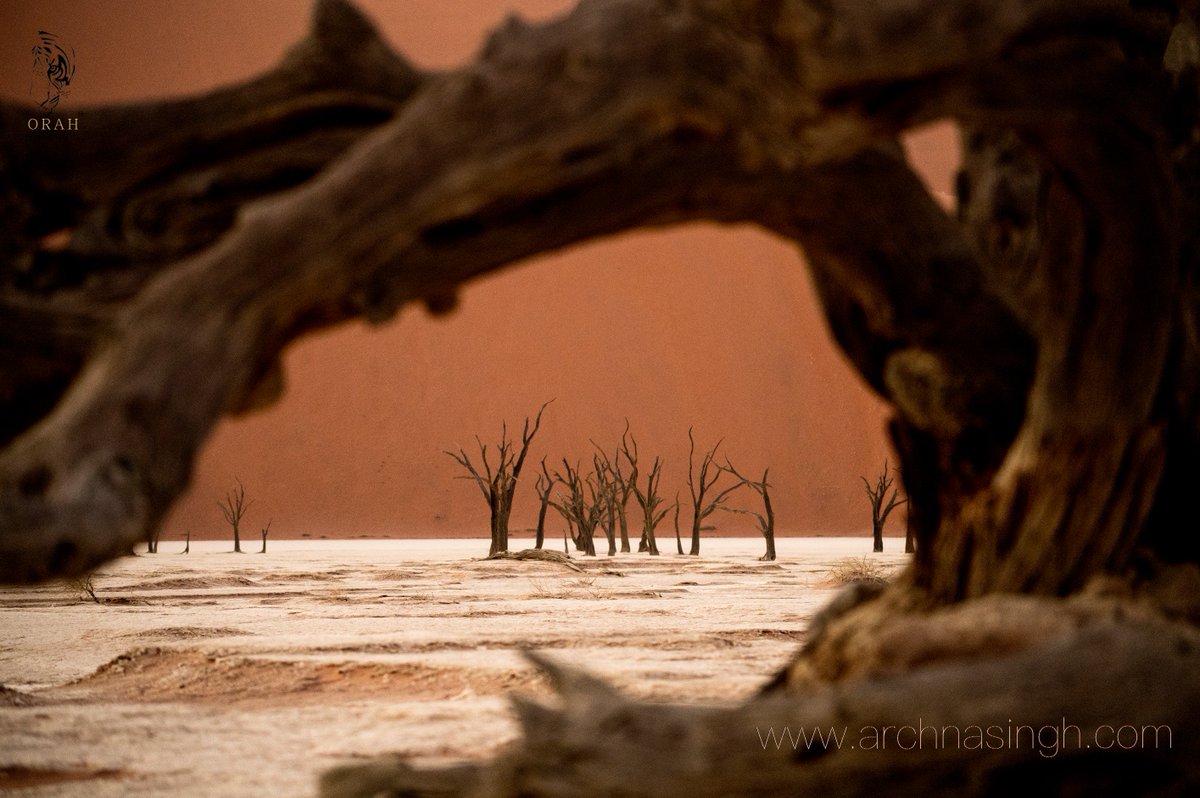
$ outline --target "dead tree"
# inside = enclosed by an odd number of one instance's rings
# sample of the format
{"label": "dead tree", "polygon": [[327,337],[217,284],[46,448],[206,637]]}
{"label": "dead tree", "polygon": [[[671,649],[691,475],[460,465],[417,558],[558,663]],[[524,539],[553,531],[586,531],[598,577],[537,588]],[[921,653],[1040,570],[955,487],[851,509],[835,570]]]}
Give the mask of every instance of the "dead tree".
{"label": "dead tree", "polygon": [[515,441],[509,439],[506,422],[502,422],[502,434],[497,446],[496,463],[494,468],[488,459],[488,447],[476,436],[479,451],[480,467],[475,465],[465,450],[460,447],[457,452],[448,450],[443,451],[469,473],[459,478],[474,481],[488,504],[490,515],[490,541],[489,556],[508,550],[509,522],[513,500],[529,447],[539,428],[543,412],[553,399],[541,405],[531,427],[529,416],[525,419],[519,452],[515,450]]}
{"label": "dead tree", "polygon": [[[671,506],[662,506],[663,500],[658,492],[661,481],[662,459],[656,456],[650,470],[646,475],[646,484],[644,489],[638,486],[638,452],[636,439],[630,434],[627,439],[623,439],[621,452],[630,468],[630,485],[642,514],[642,531],[639,547],[639,553],[645,551],[654,557],[659,555],[656,538],[656,529],[666,515],[671,510]],[[676,517],[678,514],[678,502],[676,502]],[[676,531],[678,540],[678,525],[676,521]],[[682,555],[682,547],[680,542],[679,547]]]}
{"label": "dead tree", "polygon": [[[222,416],[271,403],[281,390],[279,355],[294,338],[350,319],[387,320],[408,302],[446,313],[460,284],[518,260],[631,228],[697,220],[756,224],[801,246],[832,334],[851,364],[892,409],[889,432],[900,462],[917,549],[907,574],[883,592],[844,597],[821,618],[770,694],[733,708],[660,707],[622,700],[573,671],[551,670],[565,697],[562,709],[522,706],[523,739],[491,766],[436,773],[395,770],[367,793],[441,790],[509,795],[650,793],[665,796],[798,793],[928,795],[1075,794],[1123,789],[1192,795],[1200,784],[1199,539],[1187,526],[1200,451],[1200,91],[1200,38],[1194,0],[912,0],[900,4],[843,0],[591,0],[539,27],[511,20],[461,69],[423,73],[391,53],[364,18],[339,0],[320,0],[312,34],[266,75],[198,97],[82,110],[86,136],[0,136],[0,577],[11,583],[81,573],[145,540],[187,485],[199,447]],[[848,722],[1061,722],[1064,714],[1086,734],[1117,718],[1157,717],[1178,733],[1172,751],[980,752],[943,747],[887,756],[875,751],[768,752],[730,743],[777,719]],[[963,131],[955,212],[947,214],[909,167],[896,140],[906,130],[945,118]],[[0,103],[4,130],[23,130],[32,107]],[[676,731],[651,768],[636,753],[661,744],[664,725]]]}
{"label": "dead tree", "polygon": [[604,532],[608,543],[607,556],[614,556],[617,552],[616,533],[618,510],[618,486],[609,462],[602,452],[593,453],[593,472],[590,484],[592,491],[591,501],[596,505],[599,513],[599,525]]}
{"label": "dead tree", "polygon": [[567,523],[569,532],[577,551],[581,551],[587,556],[595,556],[594,537],[595,528],[599,523],[605,506],[597,500],[596,485],[591,477],[584,477],[578,464],[573,468],[564,457],[562,471],[554,471],[554,479],[565,489],[550,503]]}
{"label": "dead tree", "polygon": [[535,490],[539,499],[539,509],[535,537],[535,549],[542,550],[544,543],[545,525],[546,515],[551,503],[550,499],[554,484],[554,480],[547,469],[545,457],[540,462],[540,473],[536,476]]}
{"label": "dead tree", "polygon": [[[632,439],[629,422],[627,418],[620,443],[611,460],[605,459],[608,467],[611,471],[617,517],[620,533],[621,553],[627,553],[631,551],[628,533],[628,504],[633,495],[638,476],[636,455],[632,460],[629,456],[630,448],[627,443]],[[622,461],[623,456],[625,461],[623,466]],[[636,452],[636,443],[633,448]]]}
{"label": "dead tree", "polygon": [[253,500],[247,500],[244,484],[237,478],[237,488],[227,493],[225,497],[217,503],[226,521],[231,527],[233,535],[235,553],[241,553],[240,542],[240,523],[245,513],[253,502]]}
{"label": "dead tree", "polygon": [[758,559],[762,561],[774,561],[776,557],[774,532],[775,518],[773,507],[770,499],[768,477],[769,469],[764,469],[761,480],[755,481],[747,478],[740,474],[727,457],[725,465],[721,467],[738,481],[738,486],[746,486],[758,493],[763,503],[763,513],[732,507],[724,506],[720,508],[729,512],[750,515],[756,519],[759,531],[763,535],[766,546],[766,550],[763,556]]}
{"label": "dead tree", "polygon": [[161,526],[151,532],[147,539],[147,554],[157,554],[161,535]]}
{"label": "dead tree", "polygon": [[190,529],[185,532],[185,547],[181,554],[188,554],[190,551]]}
{"label": "dead tree", "polygon": [[266,553],[267,547],[267,539],[270,526],[273,521],[269,520],[266,526],[260,529],[261,535],[262,545],[260,553]]}
{"label": "dead tree", "polygon": [[681,505],[678,491],[673,505],[674,509],[674,523],[675,537],[677,545],[677,554],[681,556],[685,553],[681,542],[679,518]]}
{"label": "dead tree", "polygon": [[700,536],[703,520],[720,508],[728,495],[738,488],[736,484],[717,490],[716,486],[724,472],[719,464],[715,464],[715,457],[723,441],[718,441],[702,458],[698,469],[695,463],[695,444],[692,427],[688,428],[689,445],[689,466],[687,482],[690,491],[692,512],[692,531],[690,555],[698,556],[700,552]]}
{"label": "dead tree", "polygon": [[[877,477],[873,486],[865,477],[860,477],[863,483],[871,505],[873,532],[873,552],[883,552],[883,530],[888,517],[894,508],[907,503],[907,499],[901,499],[897,501],[900,487],[892,488],[895,479],[894,475],[889,475],[889,467],[886,459],[882,471]],[[892,490],[891,497],[887,496],[888,489]]]}

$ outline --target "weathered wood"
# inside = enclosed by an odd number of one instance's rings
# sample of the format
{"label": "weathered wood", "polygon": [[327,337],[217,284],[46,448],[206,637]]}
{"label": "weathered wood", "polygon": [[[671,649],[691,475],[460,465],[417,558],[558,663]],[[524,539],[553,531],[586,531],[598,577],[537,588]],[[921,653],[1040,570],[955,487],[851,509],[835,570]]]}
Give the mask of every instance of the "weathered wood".
{"label": "weathered wood", "polygon": [[[1033,793],[1044,795],[1187,795],[1200,788],[1200,678],[1200,639],[1194,626],[1163,621],[1117,619],[1097,607],[1061,609],[1060,628],[1075,628],[1022,650],[1003,653],[993,646],[984,659],[945,659],[918,669],[905,668],[878,678],[820,685],[795,694],[775,690],[736,707],[668,706],[633,702],[599,681],[540,658],[536,659],[560,692],[561,705],[552,707],[519,698],[514,704],[522,735],[518,744],[490,763],[446,770],[415,770],[393,759],[333,770],[322,779],[321,798],[364,798],[378,794],[416,796],[642,796],[887,795],[968,798]],[[1004,608],[960,610],[953,624],[963,630]],[[1041,602],[1026,599],[1037,618],[1046,612]],[[1083,682],[1098,689],[1076,689]]]}
{"label": "weathered wood", "polygon": [[[353,318],[386,319],[411,300],[445,312],[462,282],[525,257],[619,230],[698,219],[753,223],[802,245],[834,337],[862,376],[889,404],[917,548],[912,569],[880,596],[861,595],[826,617],[779,684],[787,690],[731,709],[641,707],[572,672],[549,668],[568,696],[562,712],[520,704],[526,742],[494,764],[435,774],[379,766],[370,775],[371,790],[529,795],[798,793],[1007,794],[1028,783],[1047,793],[1196,791],[1196,570],[1200,537],[1177,523],[1190,515],[1200,444],[1200,52],[1196,2],[1129,3],[1118,0],[922,0],[887,4],[842,0],[584,0],[571,14],[537,28],[512,20],[492,36],[476,62],[452,73],[420,75],[387,51],[360,16],[335,0],[322,1],[314,37],[262,80],[188,101],[89,112],[93,134],[79,151],[51,151],[38,137],[0,141],[0,363],[0,579],[22,581],[81,572],[148,536],[186,484],[196,449],[221,415],[272,400],[280,350],[302,332]],[[1031,724],[1171,723],[1181,746],[1168,752],[1081,751],[1049,761],[1035,752],[962,752],[773,754],[729,745],[731,731],[781,720],[911,722],[916,712],[944,724],[1009,717]],[[956,219],[943,212],[905,162],[894,137],[913,124],[950,117],[964,129],[966,158]],[[0,106],[0,121],[21,120],[27,109]]]}

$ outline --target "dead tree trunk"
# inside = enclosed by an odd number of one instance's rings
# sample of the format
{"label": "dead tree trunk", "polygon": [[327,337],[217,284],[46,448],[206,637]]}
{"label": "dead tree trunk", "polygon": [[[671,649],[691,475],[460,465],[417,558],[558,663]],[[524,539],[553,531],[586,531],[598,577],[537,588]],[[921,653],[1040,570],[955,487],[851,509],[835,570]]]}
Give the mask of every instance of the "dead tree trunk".
{"label": "dead tree trunk", "polygon": [[519,452],[514,450],[515,441],[509,441],[506,422],[502,422],[502,432],[500,441],[497,445],[497,462],[494,470],[488,458],[488,447],[476,436],[482,472],[476,466],[462,447],[456,452],[448,450],[444,452],[469,472],[461,478],[474,481],[488,504],[490,519],[490,541],[489,556],[508,550],[509,524],[513,500],[523,466],[532,440],[539,428],[543,412],[551,402],[547,402],[539,409],[531,428],[529,416],[525,419]]}
{"label": "dead tree trunk", "polygon": [[725,506],[719,508],[729,512],[750,515],[756,519],[759,531],[763,535],[766,546],[765,554],[758,559],[762,561],[774,561],[776,557],[774,532],[775,524],[775,516],[770,497],[770,486],[768,482],[769,469],[764,469],[762,478],[758,481],[751,480],[741,475],[727,458],[725,465],[721,467],[738,481],[738,486],[746,486],[758,493],[763,503],[763,513]]}
{"label": "dead tree trunk", "polygon": [[239,527],[243,516],[254,500],[247,500],[243,483],[238,479],[237,488],[226,495],[218,504],[227,523],[231,526],[233,536],[235,553],[241,553]]}
{"label": "dead tree trunk", "polygon": [[590,484],[592,491],[591,501],[599,508],[599,523],[605,534],[608,544],[607,556],[614,556],[617,552],[616,537],[618,490],[611,464],[600,451],[593,455],[593,473],[594,479]]}
{"label": "dead tree trunk", "polygon": [[[636,459],[628,459],[629,450],[627,444],[631,437],[629,422],[626,418],[620,444],[611,461],[611,467],[614,478],[614,485],[618,524],[619,524],[621,552],[626,554],[631,551],[628,533],[628,507],[638,476]],[[621,462],[624,455],[626,459],[627,473]]]}
{"label": "dead tree trunk", "polygon": [[689,445],[689,468],[687,481],[691,497],[692,515],[692,530],[690,556],[698,556],[700,552],[700,536],[702,521],[718,509],[731,492],[737,488],[736,484],[717,491],[715,496],[711,495],[724,472],[719,465],[713,463],[722,441],[718,441],[702,458],[698,470],[694,462],[695,444],[692,428],[688,427]]}
{"label": "dead tree trunk", "polygon": [[677,546],[677,554],[681,556],[685,554],[682,544],[680,533],[679,517],[680,511],[680,506],[679,494],[677,493],[674,505],[674,527]]}
{"label": "dead tree trunk", "polygon": [[[89,129],[70,143],[37,134],[0,137],[0,576],[14,582],[81,573],[145,540],[186,486],[199,445],[223,415],[268,403],[280,392],[278,356],[290,340],[350,318],[388,319],[407,302],[446,312],[460,283],[520,259],[633,227],[699,220],[756,224],[802,246],[833,335],[863,379],[887,402],[917,549],[908,573],[880,595],[822,617],[775,695],[732,710],[675,709],[585,698],[559,710],[523,708],[526,739],[484,772],[416,775],[446,793],[728,795],[830,791],[918,795],[1083,794],[1098,790],[1190,794],[1200,788],[1197,721],[1200,537],[1177,521],[1189,517],[1200,446],[1200,49],[1195,2],[1084,0],[916,0],[893,4],[845,0],[593,0],[538,28],[513,20],[490,38],[476,62],[446,73],[420,73],[390,53],[362,16],[336,0],[320,0],[313,35],[263,78],[193,99],[80,111]],[[1158,716],[1180,730],[1181,747],[1165,752],[1093,750],[1051,759],[1023,750],[968,757],[943,748],[874,759],[850,750],[767,755],[730,743],[765,718],[821,717],[832,706],[838,718],[967,721],[1069,714],[1090,730],[1119,718]],[[964,131],[956,213],[948,216],[910,169],[895,138],[906,129],[948,117]],[[640,767],[656,718],[670,722],[679,753]],[[2,103],[3,128],[21,130],[32,109]],[[365,794],[407,791],[397,776]],[[560,670],[559,683],[577,688],[583,679]]]}
{"label": "dead tree trunk", "polygon": [[551,504],[567,522],[576,549],[588,556],[595,556],[594,531],[600,520],[604,508],[602,504],[596,500],[596,489],[592,478],[584,478],[578,465],[574,469],[564,457],[562,472],[554,471],[554,479],[562,485],[565,492],[556,500],[551,499]]}
{"label": "dead tree trunk", "polygon": [[181,554],[188,554],[190,551],[190,530],[187,530],[185,534],[185,547]]}
{"label": "dead tree trunk", "polygon": [[[659,556],[656,538],[656,529],[671,508],[662,506],[663,500],[658,492],[661,480],[662,459],[657,456],[647,476],[644,490],[637,485],[638,467],[638,453],[636,441],[631,434],[622,444],[622,452],[630,466],[630,483],[637,503],[642,513],[642,531],[639,552],[646,551],[652,556]],[[678,515],[678,502],[676,502],[676,518]],[[678,540],[678,524],[676,520],[676,531]],[[682,555],[682,547],[680,542],[679,547]]]}
{"label": "dead tree trunk", "polygon": [[260,552],[261,553],[266,553],[267,549],[267,540],[270,526],[273,521],[269,520],[267,525],[260,530],[262,546]]}
{"label": "dead tree trunk", "polygon": [[[865,477],[861,477],[871,505],[873,532],[873,552],[883,552],[883,531],[888,517],[894,508],[907,503],[907,499],[903,499],[898,502],[899,487],[893,489],[890,497],[886,496],[888,491],[892,487],[895,477],[889,474],[888,464],[885,460],[882,472],[878,475],[873,486]],[[912,537],[909,533],[906,537],[906,552]]]}
{"label": "dead tree trunk", "polygon": [[545,521],[550,502],[554,481],[547,468],[545,458],[540,462],[541,470],[536,479],[535,490],[539,499],[539,509],[535,537],[535,549],[542,549],[544,544],[545,526]]}

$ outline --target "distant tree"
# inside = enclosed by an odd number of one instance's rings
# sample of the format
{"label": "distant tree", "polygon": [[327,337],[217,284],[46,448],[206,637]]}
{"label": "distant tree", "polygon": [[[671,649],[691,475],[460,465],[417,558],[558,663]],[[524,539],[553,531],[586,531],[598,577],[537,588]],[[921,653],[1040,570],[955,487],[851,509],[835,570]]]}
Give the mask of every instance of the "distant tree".
{"label": "distant tree", "polygon": [[759,531],[763,535],[766,545],[766,553],[758,559],[765,561],[772,561],[776,559],[774,532],[775,517],[769,494],[770,486],[768,480],[769,469],[764,469],[761,480],[755,481],[747,478],[738,472],[727,457],[726,463],[722,468],[738,480],[738,487],[745,486],[750,488],[760,495],[763,503],[763,513],[732,507],[721,507],[725,511],[753,516],[757,520]]}
{"label": "distant tree", "polygon": [[237,488],[227,493],[224,499],[217,502],[227,522],[231,526],[234,540],[234,552],[241,553],[240,542],[240,523],[245,513],[253,502],[253,500],[247,500],[245,488],[241,480],[237,479]]}
{"label": "distant tree", "polygon": [[[631,460],[629,443],[632,438],[629,421],[626,419],[620,443],[611,458],[593,441],[607,476],[608,488],[612,493],[609,497],[610,510],[619,530],[621,553],[627,553],[631,551],[628,534],[628,504],[634,493],[634,486],[638,477],[636,453]],[[599,464],[596,473],[601,473]],[[636,452],[636,442],[632,445]],[[646,550],[639,547],[639,551]]]}
{"label": "distant tree", "polygon": [[[660,555],[656,540],[656,528],[671,509],[671,505],[663,506],[664,501],[658,493],[661,481],[662,461],[660,457],[656,457],[646,477],[645,489],[637,484],[639,455],[636,439],[631,434],[627,438],[623,437],[621,453],[624,457],[630,469],[629,483],[636,501],[642,513],[643,528],[638,552],[645,551],[654,556]],[[678,505],[676,501],[675,510],[678,516]],[[682,555],[681,542],[679,546]]]}
{"label": "distant tree", "polygon": [[602,452],[598,452],[593,455],[593,472],[591,484],[594,488],[592,500],[597,506],[599,525],[604,532],[608,543],[607,556],[615,556],[617,551],[615,530],[617,522],[617,486],[609,462]]}
{"label": "distant tree", "polygon": [[540,503],[536,530],[535,549],[542,549],[544,544],[545,520],[551,501],[551,495],[555,481],[547,469],[545,457],[540,464],[541,470],[536,478],[535,487]]}
{"label": "distant tree", "polygon": [[70,578],[66,580],[68,587],[76,592],[80,601],[90,601],[100,604],[101,600],[97,595],[94,583],[94,574],[91,572],[86,572],[75,577]]}
{"label": "distant tree", "polygon": [[185,549],[180,553],[184,554],[188,554],[190,550],[190,529],[185,532]]}
{"label": "distant tree", "polygon": [[528,416],[525,420],[519,453],[513,450],[515,442],[509,440],[506,422],[502,422],[502,434],[497,449],[497,462],[494,470],[488,458],[488,447],[476,436],[479,449],[482,472],[476,467],[464,449],[460,447],[458,452],[448,450],[444,452],[469,472],[460,478],[473,480],[482,492],[490,510],[490,531],[491,539],[489,556],[508,549],[509,523],[513,500],[518,482],[529,447],[540,426],[542,414],[552,400],[542,404],[531,426]]}
{"label": "distant tree", "polygon": [[270,526],[273,521],[269,520],[266,526],[261,529],[262,547],[260,553],[266,553],[267,545],[267,539],[269,531]]}
{"label": "distant tree", "polygon": [[156,554],[158,551],[158,547],[161,536],[161,527],[155,527],[148,536],[147,541],[147,554]]}
{"label": "distant tree", "polygon": [[720,507],[729,494],[738,488],[737,484],[716,491],[716,486],[724,472],[714,461],[722,441],[718,441],[702,458],[698,470],[695,463],[695,443],[692,428],[688,429],[689,445],[689,466],[687,483],[690,491],[693,514],[691,548],[689,553],[692,557],[700,554],[700,535],[702,522]]}
{"label": "distant tree", "polygon": [[677,544],[677,555],[684,555],[680,534],[679,515],[680,517],[680,499],[678,491],[674,503],[674,523],[675,537]]}
{"label": "distant tree", "polygon": [[578,464],[573,468],[564,457],[563,461],[563,471],[554,471],[554,479],[564,487],[557,498],[552,498],[551,504],[566,521],[576,549],[590,556],[595,556],[594,540],[594,531],[600,520],[605,508],[598,496],[593,477],[584,477]]}
{"label": "distant tree", "polygon": [[896,507],[907,503],[907,499],[898,500],[899,488],[892,490],[891,497],[887,497],[887,491],[893,487],[894,475],[889,475],[889,466],[886,459],[882,471],[877,477],[873,486],[865,477],[861,477],[871,504],[873,531],[873,552],[883,552],[883,539],[882,535],[885,523],[892,510]]}

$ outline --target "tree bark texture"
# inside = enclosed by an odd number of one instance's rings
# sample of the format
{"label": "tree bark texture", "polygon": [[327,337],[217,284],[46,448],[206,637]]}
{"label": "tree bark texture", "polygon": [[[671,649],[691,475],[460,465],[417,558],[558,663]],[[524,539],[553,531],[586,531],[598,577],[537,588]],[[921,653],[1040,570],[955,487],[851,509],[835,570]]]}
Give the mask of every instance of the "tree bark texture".
{"label": "tree bark texture", "polygon": [[[718,710],[573,703],[579,677],[561,669],[563,709],[521,707],[526,741],[493,765],[414,775],[431,795],[445,783],[491,795],[672,794],[791,794],[806,787],[850,795],[890,785],[908,795],[1001,795],[1033,782],[1052,794],[1090,792],[1132,773],[1129,792],[1187,793],[1197,787],[1196,578],[1200,536],[1186,526],[1200,453],[1200,51],[1195,2],[1092,0],[910,0],[584,0],[571,14],[535,28],[513,18],[490,38],[473,64],[449,73],[420,73],[388,51],[361,16],[337,0],[321,0],[312,36],[263,78],[190,100],[82,110],[80,145],[6,133],[0,148],[0,442],[0,577],[18,582],[79,573],[148,538],[187,483],[196,451],[220,416],[268,403],[280,392],[278,354],[301,333],[354,318],[383,321],[409,301],[447,312],[459,284],[527,256],[630,228],[700,220],[756,224],[802,246],[834,337],[868,384],[888,402],[916,546],[913,567],[885,592],[840,599],[763,703]],[[1069,714],[1082,727],[1136,714],[1177,724],[1180,747],[1168,753],[1093,751],[1051,761],[1028,752],[966,757],[947,750],[877,759],[848,752],[796,757],[728,745],[729,730],[798,717],[902,718],[924,706],[939,721]],[[906,163],[895,136],[912,126],[949,117],[964,133],[956,215],[944,213]],[[675,756],[644,762],[646,729],[676,743]],[[29,108],[0,106],[4,131],[21,129]]]}

